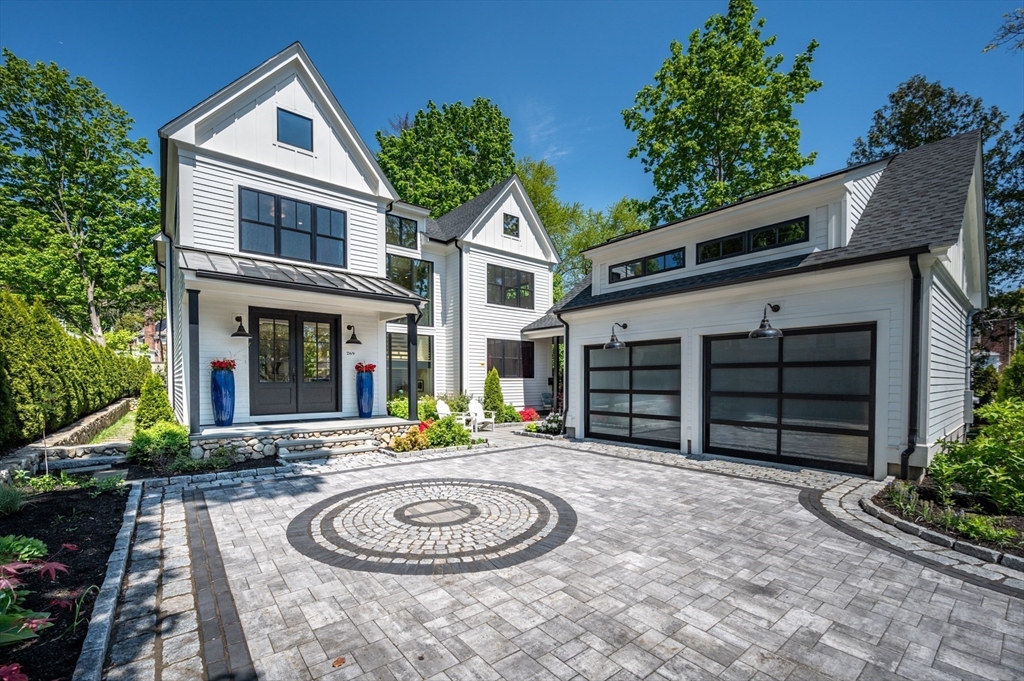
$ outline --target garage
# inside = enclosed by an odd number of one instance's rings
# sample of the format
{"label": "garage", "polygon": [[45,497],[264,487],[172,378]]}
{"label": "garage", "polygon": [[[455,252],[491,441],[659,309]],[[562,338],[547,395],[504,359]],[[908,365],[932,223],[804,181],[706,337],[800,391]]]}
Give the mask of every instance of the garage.
{"label": "garage", "polygon": [[625,344],[625,347],[608,349],[601,345],[587,347],[585,357],[585,377],[587,433],[591,437],[675,448],[680,446],[681,397],[680,392],[680,339],[666,339]]}
{"label": "garage", "polygon": [[704,338],[704,448],[707,452],[871,475],[874,456],[875,364],[875,324],[867,325],[785,330],[782,338],[751,339],[745,334]]}

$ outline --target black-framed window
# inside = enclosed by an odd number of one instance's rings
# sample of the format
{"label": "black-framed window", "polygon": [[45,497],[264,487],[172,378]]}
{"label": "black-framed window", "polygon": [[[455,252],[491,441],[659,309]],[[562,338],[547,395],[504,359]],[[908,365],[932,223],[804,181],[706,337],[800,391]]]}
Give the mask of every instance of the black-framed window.
{"label": "black-framed window", "polygon": [[497,265],[487,264],[487,303],[534,310],[534,275],[535,274]]}
{"label": "black-framed window", "polygon": [[387,254],[387,276],[389,280],[426,299],[423,309],[423,315],[419,322],[421,326],[434,326],[432,309],[433,295],[433,262],[415,259],[392,254]]}
{"label": "black-framed window", "polygon": [[[408,335],[403,333],[387,333],[387,349],[388,396],[407,395],[409,391],[408,360]],[[434,395],[433,370],[433,335],[417,335],[417,373],[416,378],[418,395]]]}
{"label": "black-framed window", "polygon": [[493,368],[497,369],[500,378],[534,378],[535,374],[534,359],[534,343],[530,341],[495,339],[487,339],[487,369],[488,373]]}
{"label": "black-framed window", "polygon": [[621,349],[604,349],[602,345],[588,346],[585,352],[585,418],[588,436],[678,448],[681,440],[681,345],[678,338],[631,343]]}
{"label": "black-framed window", "polygon": [[288,259],[342,267],[346,266],[346,239],[347,217],[345,212],[246,188],[240,188],[239,199],[240,251],[276,256]]}
{"label": "black-framed window", "polygon": [[277,138],[279,142],[309,151],[313,151],[313,123],[312,119],[278,108],[277,113]]}
{"label": "black-framed window", "polygon": [[518,238],[520,234],[520,228],[519,226],[520,220],[518,216],[513,215],[505,213],[507,214],[503,214],[503,231],[504,235]]}
{"label": "black-framed window", "polygon": [[704,429],[705,451],[873,475],[876,344],[875,324],[860,325],[787,330],[781,339],[749,339],[746,334],[704,338]]}
{"label": "black-framed window", "polygon": [[409,218],[388,214],[386,217],[386,243],[389,244],[411,249],[416,249],[418,246],[417,221]]}
{"label": "black-framed window", "polygon": [[784,246],[809,241],[809,216],[798,218],[703,242],[697,243],[697,260],[698,264]]}
{"label": "black-framed window", "polygon": [[609,268],[609,279],[611,283],[642,276],[646,276],[685,267],[685,248],[681,248],[670,251],[648,256],[624,263],[613,265]]}

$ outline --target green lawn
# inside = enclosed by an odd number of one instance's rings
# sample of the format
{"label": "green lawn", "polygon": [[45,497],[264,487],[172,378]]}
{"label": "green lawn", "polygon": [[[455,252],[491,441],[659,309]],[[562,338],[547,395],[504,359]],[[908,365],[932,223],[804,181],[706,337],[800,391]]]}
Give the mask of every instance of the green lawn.
{"label": "green lawn", "polygon": [[134,433],[136,413],[135,411],[131,411],[122,418],[101,432],[91,440],[89,444],[96,444],[106,442],[130,441]]}

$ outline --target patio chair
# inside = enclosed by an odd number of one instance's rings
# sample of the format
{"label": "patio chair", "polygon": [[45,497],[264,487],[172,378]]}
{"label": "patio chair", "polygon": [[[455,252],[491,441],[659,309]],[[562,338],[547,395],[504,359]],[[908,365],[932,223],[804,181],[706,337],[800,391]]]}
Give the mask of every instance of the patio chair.
{"label": "patio chair", "polygon": [[469,402],[469,408],[472,419],[473,430],[478,431],[489,425],[491,430],[494,431],[495,425],[495,411],[484,411],[481,403],[475,398]]}
{"label": "patio chair", "polygon": [[553,397],[552,393],[548,392],[544,392],[541,397],[542,407],[543,410],[550,411],[553,406]]}
{"label": "patio chair", "polygon": [[444,400],[437,400],[436,404],[436,408],[439,418],[444,418],[450,416],[454,416],[459,423],[465,427],[472,427],[472,416],[466,412],[452,412],[449,406]]}

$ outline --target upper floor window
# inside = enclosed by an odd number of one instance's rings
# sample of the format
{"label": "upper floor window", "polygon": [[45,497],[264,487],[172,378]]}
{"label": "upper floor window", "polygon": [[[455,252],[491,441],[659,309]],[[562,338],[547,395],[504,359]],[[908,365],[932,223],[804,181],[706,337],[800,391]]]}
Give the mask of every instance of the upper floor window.
{"label": "upper floor window", "polygon": [[514,215],[504,214],[503,217],[503,231],[504,235],[518,238],[520,234],[519,227],[519,217]]}
{"label": "upper floor window", "polygon": [[240,193],[240,250],[291,259],[343,267],[346,265],[346,216],[345,212],[249,189],[241,188]]}
{"label": "upper floor window", "polygon": [[809,219],[807,216],[779,223],[720,238],[698,243],[698,263],[702,263],[806,241],[809,239]]}
{"label": "upper floor window", "polygon": [[533,294],[534,282],[534,274],[492,264],[487,264],[487,303],[493,304],[534,310],[534,298]]}
{"label": "upper floor window", "polygon": [[309,151],[313,150],[313,120],[279,108],[277,112],[277,138],[279,142]]}
{"label": "upper floor window", "polygon": [[390,214],[386,215],[386,243],[412,249],[417,249],[417,222],[411,219]]}
{"label": "upper floor window", "polygon": [[433,326],[432,302],[433,298],[433,262],[420,260],[392,254],[387,254],[387,276],[389,280],[426,299],[421,318],[419,324],[423,326]]}
{"label": "upper floor window", "polygon": [[611,283],[641,276],[645,276],[671,270],[685,267],[685,248],[684,248],[645,257],[632,261],[611,266],[609,270],[609,279]]}

